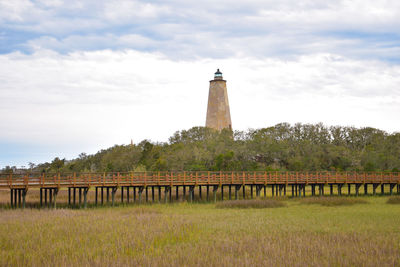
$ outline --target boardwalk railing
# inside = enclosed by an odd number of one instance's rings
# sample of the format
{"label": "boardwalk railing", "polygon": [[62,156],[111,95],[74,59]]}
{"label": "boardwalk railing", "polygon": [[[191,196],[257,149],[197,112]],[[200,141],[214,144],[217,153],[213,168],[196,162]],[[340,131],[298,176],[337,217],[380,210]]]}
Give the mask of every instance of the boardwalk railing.
{"label": "boardwalk railing", "polygon": [[0,188],[24,188],[35,187],[39,188],[52,187],[79,187],[102,186],[155,186],[208,185],[275,185],[284,184],[288,185],[293,184],[400,184],[400,173],[396,172],[259,172],[208,172],[130,172],[104,173],[56,174],[52,175],[46,174],[27,174],[23,175],[9,174],[0,174]]}

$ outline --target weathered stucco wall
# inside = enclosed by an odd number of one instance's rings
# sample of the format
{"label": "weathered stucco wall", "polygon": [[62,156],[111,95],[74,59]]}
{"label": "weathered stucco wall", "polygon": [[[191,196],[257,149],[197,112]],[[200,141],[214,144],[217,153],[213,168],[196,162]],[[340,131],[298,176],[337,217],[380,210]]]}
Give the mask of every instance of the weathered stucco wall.
{"label": "weathered stucco wall", "polygon": [[221,130],[225,128],[229,128],[232,129],[232,125],[231,120],[229,104],[227,91],[226,82],[225,80],[211,80],[210,83],[208,103],[206,123],[206,127],[212,128],[214,129]]}

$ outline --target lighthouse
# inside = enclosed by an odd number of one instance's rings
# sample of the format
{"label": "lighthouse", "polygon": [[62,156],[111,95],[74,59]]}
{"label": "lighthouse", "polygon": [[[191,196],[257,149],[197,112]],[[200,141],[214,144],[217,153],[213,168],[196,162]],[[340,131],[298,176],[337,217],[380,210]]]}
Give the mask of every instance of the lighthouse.
{"label": "lighthouse", "polygon": [[223,79],[222,73],[218,68],[216,73],[215,71],[214,79],[210,81],[209,93],[208,102],[206,122],[206,127],[212,128],[220,131],[225,128],[232,129],[232,125],[231,121],[229,104],[227,91],[226,80]]}

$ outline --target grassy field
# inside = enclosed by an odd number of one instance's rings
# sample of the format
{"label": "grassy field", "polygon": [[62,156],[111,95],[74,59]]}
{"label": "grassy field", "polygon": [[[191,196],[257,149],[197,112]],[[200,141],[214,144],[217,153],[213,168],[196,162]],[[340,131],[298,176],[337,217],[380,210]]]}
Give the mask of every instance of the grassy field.
{"label": "grassy field", "polygon": [[360,197],[363,201],[344,200],[340,201],[327,198],[314,198],[314,200],[286,199],[282,198],[283,205],[268,204],[264,206],[273,208],[249,208],[252,204],[233,205],[197,204],[179,203],[173,204],[133,205],[122,207],[89,209],[83,210],[59,209],[55,210],[37,209],[16,210],[0,209],[0,266],[90,266],[119,266],[126,265],[169,266],[173,265],[188,266],[230,266],[234,265],[247,266],[333,266],[400,266],[400,205],[387,203],[389,197]]}

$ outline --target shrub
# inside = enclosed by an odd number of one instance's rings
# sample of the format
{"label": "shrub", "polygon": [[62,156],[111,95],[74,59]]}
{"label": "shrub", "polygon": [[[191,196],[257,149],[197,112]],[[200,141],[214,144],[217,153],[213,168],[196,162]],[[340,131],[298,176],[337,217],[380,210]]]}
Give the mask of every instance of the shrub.
{"label": "shrub", "polygon": [[386,203],[391,204],[400,204],[400,196],[392,196],[394,197],[390,197],[387,201]]}
{"label": "shrub", "polygon": [[364,204],[368,203],[367,201],[359,198],[339,197],[311,197],[309,198],[304,198],[299,201],[303,204],[318,204],[324,206],[341,206],[359,204]]}
{"label": "shrub", "polygon": [[259,209],[262,208],[272,208],[283,207],[287,205],[283,202],[278,200],[272,199],[255,199],[253,200],[233,200],[220,202],[216,204],[217,209],[218,208],[236,208],[240,209],[255,208]]}

